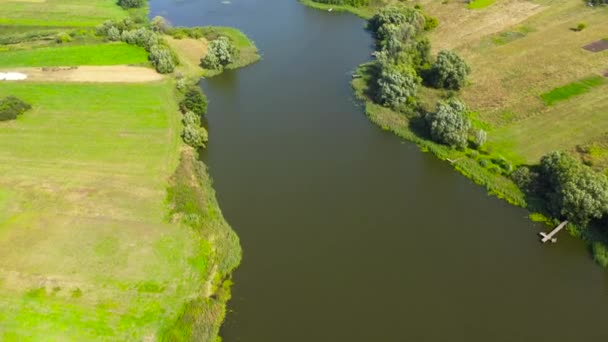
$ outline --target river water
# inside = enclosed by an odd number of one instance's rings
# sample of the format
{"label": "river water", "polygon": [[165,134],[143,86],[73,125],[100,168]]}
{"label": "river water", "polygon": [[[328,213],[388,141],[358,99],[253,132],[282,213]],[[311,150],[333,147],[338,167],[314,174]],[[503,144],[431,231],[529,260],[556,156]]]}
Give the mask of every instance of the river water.
{"label": "river water", "polygon": [[234,0],[228,4],[217,0],[151,0],[152,15],[164,15],[176,26],[219,25],[239,27],[254,40],[264,57],[260,63],[201,82],[210,102],[208,117],[211,142],[204,156],[214,180],[220,205],[226,217],[241,238],[245,257],[234,278],[236,283],[223,332],[224,341],[270,342],[279,341],[561,341],[608,340],[608,329],[604,315],[608,307],[608,278],[601,268],[595,265],[581,242],[561,234],[557,245],[539,245],[537,234],[542,227],[529,222],[526,212],[486,195],[483,189],[461,176],[449,166],[370,123],[352,97],[350,75],[357,65],[369,59],[374,44],[361,19],[352,15],[312,10],[293,0]]}

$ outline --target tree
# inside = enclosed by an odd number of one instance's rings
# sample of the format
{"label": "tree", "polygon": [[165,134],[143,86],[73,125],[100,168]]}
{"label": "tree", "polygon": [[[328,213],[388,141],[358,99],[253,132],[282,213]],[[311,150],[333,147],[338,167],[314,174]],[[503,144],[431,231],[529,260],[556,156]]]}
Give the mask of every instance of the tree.
{"label": "tree", "polygon": [[200,88],[195,85],[191,85],[184,95],[184,97],[179,105],[182,112],[186,113],[190,111],[202,117],[206,113],[207,107],[207,99]]}
{"label": "tree", "polygon": [[175,68],[175,58],[171,51],[167,48],[156,45],[152,47],[149,55],[149,59],[155,67],[158,72],[162,74],[165,74],[173,72]]}
{"label": "tree", "polygon": [[224,67],[229,64],[234,63],[238,57],[238,50],[231,42],[227,37],[220,37],[210,42],[207,55],[201,60],[203,67],[210,69],[218,69]]}
{"label": "tree", "polygon": [[182,137],[185,143],[195,148],[204,147],[206,142],[208,141],[208,133],[205,128],[201,126],[200,116],[190,111],[189,111],[184,114],[182,121],[184,125],[184,128],[182,132]]}
{"label": "tree", "polygon": [[[371,18],[368,24],[369,29],[378,34],[380,29],[385,25],[391,24],[397,26],[401,26],[406,23],[411,25],[417,32],[424,28],[426,20],[423,14],[419,10],[409,7],[393,6],[389,6],[384,8]],[[386,38],[378,35],[379,40]]]}
{"label": "tree", "polygon": [[467,144],[468,131],[471,127],[470,122],[467,116],[467,109],[463,103],[456,99],[451,99],[447,101],[439,101],[436,112],[427,114],[426,119],[430,127],[430,132],[433,140],[456,148],[464,148]]}
{"label": "tree", "polygon": [[541,175],[545,182],[544,187],[550,208],[556,215],[564,216],[571,221],[583,226],[587,225],[591,219],[600,219],[608,212],[608,178],[604,175],[594,171],[563,152],[553,152],[541,158]]}
{"label": "tree", "polygon": [[475,143],[479,149],[481,147],[486,143],[487,139],[487,133],[485,130],[481,129],[479,129],[475,134]]}
{"label": "tree", "polygon": [[462,58],[452,51],[446,50],[441,50],[438,55],[436,61],[433,65],[431,74],[434,79],[434,84],[438,87],[448,89],[458,90],[465,85],[466,79],[470,72],[470,68]]}
{"label": "tree", "polygon": [[118,0],[118,4],[122,7],[126,9],[135,8],[140,8],[144,6],[146,2],[146,0]]}
{"label": "tree", "polygon": [[413,100],[420,80],[415,71],[411,68],[399,68],[392,65],[381,65],[382,70],[377,82],[378,86],[377,99],[378,102],[385,106],[396,108]]}

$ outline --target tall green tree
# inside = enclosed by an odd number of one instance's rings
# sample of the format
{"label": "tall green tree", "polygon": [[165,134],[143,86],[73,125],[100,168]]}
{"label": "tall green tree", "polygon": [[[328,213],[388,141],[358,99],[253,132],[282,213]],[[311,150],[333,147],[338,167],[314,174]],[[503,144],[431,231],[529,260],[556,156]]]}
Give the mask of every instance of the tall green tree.
{"label": "tall green tree", "polygon": [[462,102],[456,99],[451,99],[447,101],[439,101],[436,112],[427,114],[426,119],[429,125],[431,137],[434,141],[448,145],[455,148],[463,148],[467,146],[468,132],[471,126],[466,107]]}
{"label": "tall green tree", "polygon": [[431,75],[433,78],[433,83],[438,87],[448,89],[457,90],[463,87],[466,83],[467,77],[471,70],[465,61],[453,51],[445,50],[439,51],[439,53],[435,62],[432,67],[432,71]]}
{"label": "tall green tree", "polygon": [[573,222],[583,226],[587,225],[592,219],[599,219],[608,213],[608,178],[604,175],[594,171],[563,152],[553,152],[544,156],[541,160],[541,175],[545,183],[543,188],[550,207],[555,215],[563,216]]}

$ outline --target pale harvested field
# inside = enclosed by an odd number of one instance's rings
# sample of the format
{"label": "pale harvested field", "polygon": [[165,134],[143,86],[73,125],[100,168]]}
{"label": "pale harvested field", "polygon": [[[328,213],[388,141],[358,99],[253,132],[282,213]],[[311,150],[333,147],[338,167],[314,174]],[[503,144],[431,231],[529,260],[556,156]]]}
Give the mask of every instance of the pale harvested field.
{"label": "pale harvested field", "polygon": [[152,69],[143,67],[127,66],[119,66],[85,66],[75,67],[39,68],[15,68],[0,70],[0,72],[17,72],[25,74],[29,77],[25,80],[20,82],[82,82],[103,83],[138,83],[158,81],[164,77]]}
{"label": "pale harvested field", "polygon": [[200,66],[201,62],[201,58],[207,54],[208,44],[207,40],[203,39],[194,39],[190,38],[176,39],[169,36],[165,36],[165,39],[170,46],[181,57],[179,69],[188,74],[202,74],[202,69]]}

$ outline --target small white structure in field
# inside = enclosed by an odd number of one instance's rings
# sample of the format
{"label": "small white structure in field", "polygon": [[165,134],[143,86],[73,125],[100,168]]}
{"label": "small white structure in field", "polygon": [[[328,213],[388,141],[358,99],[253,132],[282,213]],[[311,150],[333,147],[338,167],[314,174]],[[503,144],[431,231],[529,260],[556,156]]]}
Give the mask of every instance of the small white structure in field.
{"label": "small white structure in field", "polygon": [[23,80],[27,79],[27,75],[22,73],[13,72],[1,73],[0,71],[0,80],[12,81],[16,81]]}

